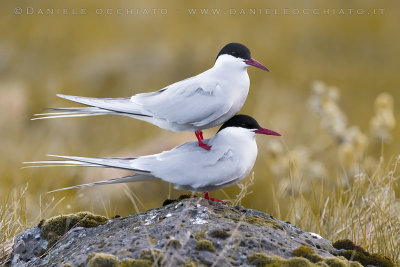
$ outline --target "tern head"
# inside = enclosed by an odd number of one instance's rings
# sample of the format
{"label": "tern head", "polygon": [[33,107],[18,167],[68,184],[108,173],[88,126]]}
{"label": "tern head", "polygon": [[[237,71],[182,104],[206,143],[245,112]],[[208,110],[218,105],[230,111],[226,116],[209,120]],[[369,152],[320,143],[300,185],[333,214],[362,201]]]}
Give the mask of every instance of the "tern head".
{"label": "tern head", "polygon": [[251,116],[238,114],[234,116],[223,124],[218,131],[218,132],[226,128],[231,127],[237,127],[247,129],[251,132],[258,134],[280,136],[282,135],[278,133],[268,129],[261,127],[255,119],[251,117]]}
{"label": "tern head", "polygon": [[233,63],[239,64],[246,68],[250,66],[253,66],[259,68],[263,70],[269,71],[266,67],[259,62],[253,58],[251,57],[251,53],[249,49],[244,45],[239,43],[229,43],[222,48],[218,55],[216,59],[216,63],[219,61],[229,61],[231,65]]}

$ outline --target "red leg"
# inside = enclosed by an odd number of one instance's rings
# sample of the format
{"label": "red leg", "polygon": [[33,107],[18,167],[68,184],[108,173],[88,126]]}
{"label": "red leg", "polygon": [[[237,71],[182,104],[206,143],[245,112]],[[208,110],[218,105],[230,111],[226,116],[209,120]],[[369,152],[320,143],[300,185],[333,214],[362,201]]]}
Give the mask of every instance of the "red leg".
{"label": "red leg", "polygon": [[211,146],[207,145],[202,142],[203,138],[203,133],[200,131],[195,131],[196,138],[198,139],[199,146],[207,150],[210,150],[211,148]]}
{"label": "red leg", "polygon": [[204,198],[208,200],[219,202],[220,202],[225,205],[226,205],[226,203],[220,200],[214,198],[210,198],[209,193],[210,192],[205,192],[204,194]]}

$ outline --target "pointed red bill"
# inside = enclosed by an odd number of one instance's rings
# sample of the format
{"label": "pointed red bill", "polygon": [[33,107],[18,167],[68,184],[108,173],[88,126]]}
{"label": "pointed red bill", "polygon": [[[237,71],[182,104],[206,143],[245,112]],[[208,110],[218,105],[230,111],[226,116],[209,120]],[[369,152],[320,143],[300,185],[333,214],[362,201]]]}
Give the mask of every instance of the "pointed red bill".
{"label": "pointed red bill", "polygon": [[258,129],[254,131],[257,134],[272,135],[276,136],[280,136],[282,135],[278,133],[271,130],[264,128],[260,128],[262,129]]}
{"label": "pointed red bill", "polygon": [[269,72],[269,70],[263,65],[259,62],[253,58],[249,59],[251,60],[245,60],[244,62],[248,65],[250,65],[261,69]]}

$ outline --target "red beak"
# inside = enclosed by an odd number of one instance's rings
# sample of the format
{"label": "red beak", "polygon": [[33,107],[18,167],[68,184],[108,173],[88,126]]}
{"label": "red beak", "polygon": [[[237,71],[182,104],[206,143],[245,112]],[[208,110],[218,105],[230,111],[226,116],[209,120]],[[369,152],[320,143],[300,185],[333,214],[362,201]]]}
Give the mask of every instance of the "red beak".
{"label": "red beak", "polygon": [[276,136],[280,136],[282,135],[278,133],[271,130],[264,128],[260,128],[262,129],[258,129],[254,131],[257,134],[272,135]]}
{"label": "red beak", "polygon": [[269,72],[269,71],[266,67],[256,60],[252,58],[249,60],[244,60],[244,62],[248,65],[250,65],[261,69]]}

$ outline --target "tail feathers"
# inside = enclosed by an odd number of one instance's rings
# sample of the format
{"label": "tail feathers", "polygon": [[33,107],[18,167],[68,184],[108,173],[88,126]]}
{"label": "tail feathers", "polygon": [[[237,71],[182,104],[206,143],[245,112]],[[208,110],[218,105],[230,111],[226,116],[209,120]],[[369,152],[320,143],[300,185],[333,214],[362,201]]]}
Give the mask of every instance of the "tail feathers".
{"label": "tail feathers", "polygon": [[130,98],[94,98],[74,96],[58,94],[57,96],[75,102],[86,105],[91,107],[63,108],[48,108],[45,110],[50,110],[54,112],[35,114],[31,120],[49,119],[56,118],[81,117],[91,116],[106,115],[122,115],[126,116],[135,117],[139,119],[142,117],[151,117],[152,115],[147,111],[139,104],[132,102]]}
{"label": "tail feathers", "polygon": [[33,120],[49,119],[56,118],[77,117],[93,116],[104,115],[124,115],[124,114],[103,109],[95,107],[84,107],[82,108],[47,108],[44,110],[48,110],[57,111],[59,112],[52,112],[46,113],[34,114],[34,118],[30,119]]}
{"label": "tail feathers", "polygon": [[23,168],[21,169],[30,168],[47,167],[66,166],[70,166],[89,167],[106,167],[104,166],[100,166],[95,164],[91,164],[80,162],[75,161],[57,160],[50,160],[48,161],[37,161],[27,162],[23,162],[23,164],[27,164],[28,166],[21,167]]}
{"label": "tail feathers", "polygon": [[87,187],[101,185],[106,185],[111,184],[124,183],[142,181],[154,180],[156,178],[152,176],[144,174],[137,174],[133,175],[117,178],[112,179],[108,180],[90,183],[73,186],[54,190],[47,192],[50,193],[79,188],[83,187]]}
{"label": "tail feathers", "polygon": [[75,166],[94,167],[115,168],[128,170],[143,174],[148,174],[151,172],[147,170],[132,168],[131,163],[137,158],[93,158],[83,157],[67,156],[51,155],[47,155],[49,156],[66,159],[68,160],[58,160],[42,161],[24,162],[24,164],[31,164],[23,168],[38,167],[63,166]]}
{"label": "tail feathers", "polygon": [[51,156],[65,159],[67,160],[58,160],[40,161],[24,162],[24,164],[31,164],[23,168],[38,167],[63,166],[73,166],[96,167],[113,168],[124,169],[134,171],[138,173],[136,174],[127,176],[108,180],[85,184],[69,187],[58,189],[48,192],[49,193],[71,189],[90,186],[123,183],[152,180],[157,179],[149,173],[151,172],[146,170],[141,170],[135,169],[131,167],[131,162],[137,158],[94,158],[80,157],[68,156],[48,155]]}
{"label": "tail feathers", "polygon": [[139,104],[131,101],[131,98],[94,98],[74,96],[67,95],[57,94],[58,97],[82,104],[93,107],[97,107],[97,108],[110,111],[130,114],[132,115],[147,116],[151,117],[151,114],[147,111]]}
{"label": "tail feathers", "polygon": [[45,108],[45,110],[57,111],[61,111],[58,113],[54,113],[52,114],[57,114],[82,113],[88,113],[86,114],[95,113],[93,114],[100,113],[111,113],[112,111],[107,110],[96,107],[81,107],[79,108],[73,107],[69,108]]}
{"label": "tail feathers", "polygon": [[150,173],[150,171],[146,170],[142,170],[136,169],[131,166],[132,161],[136,159],[137,158],[100,158],[102,157],[95,158],[83,157],[69,156],[49,155],[49,156],[61,158],[78,162],[93,165],[100,167],[105,167],[122,169],[129,170],[141,173]]}

